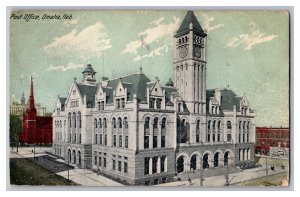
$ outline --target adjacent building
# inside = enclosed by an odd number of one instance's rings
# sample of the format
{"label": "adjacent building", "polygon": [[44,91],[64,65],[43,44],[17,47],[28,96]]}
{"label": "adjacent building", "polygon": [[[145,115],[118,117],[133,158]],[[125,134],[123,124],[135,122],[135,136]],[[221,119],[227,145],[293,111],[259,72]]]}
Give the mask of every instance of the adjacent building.
{"label": "adjacent building", "polygon": [[289,158],[290,138],[290,132],[289,128],[277,127],[279,128],[269,127],[256,127],[256,136],[255,153],[258,155],[267,155],[273,157],[285,158]]}
{"label": "adjacent building", "polygon": [[[52,139],[52,117],[42,116],[37,115],[37,110],[35,106],[34,96],[33,83],[33,79],[31,78],[30,94],[29,99],[29,106],[30,107],[26,108],[26,111],[23,115],[23,130],[19,137],[20,142],[26,144],[52,144],[53,140]],[[25,99],[24,97],[24,102],[22,103],[25,103]]]}
{"label": "adjacent building", "polygon": [[[24,114],[29,107],[29,102],[25,103],[25,97],[23,92],[22,94],[21,101],[19,104],[17,101],[13,101],[11,105],[10,106],[10,115],[16,115],[22,118]],[[37,115],[40,116],[46,116],[46,107],[42,107],[38,102],[37,104],[36,102],[35,107],[37,111]]]}
{"label": "adjacent building", "polygon": [[249,167],[254,165],[255,115],[246,98],[238,96],[230,89],[206,89],[206,70],[209,66],[206,61],[207,36],[192,11],[188,11],[174,37],[174,56],[173,65],[161,65],[173,67],[173,78],[174,82],[170,79],[165,85],[157,78],[151,81],[141,69],[137,72],[112,79],[103,78],[97,83],[95,69],[89,63],[83,72],[83,78],[81,82],[74,80],[67,97],[58,97],[53,115],[53,152],[78,167],[99,170],[106,175],[127,183],[136,185],[140,184],[147,185],[172,181],[175,176],[181,173],[187,173],[193,170],[213,170],[217,168],[223,168],[229,165],[236,166]]}

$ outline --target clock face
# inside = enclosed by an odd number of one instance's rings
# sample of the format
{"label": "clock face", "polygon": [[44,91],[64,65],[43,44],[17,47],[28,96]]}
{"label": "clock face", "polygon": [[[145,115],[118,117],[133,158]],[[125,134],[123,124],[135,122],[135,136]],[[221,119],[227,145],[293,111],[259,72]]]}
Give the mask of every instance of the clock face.
{"label": "clock face", "polygon": [[182,59],[183,58],[187,56],[188,50],[186,46],[183,46],[179,48],[179,55]]}
{"label": "clock face", "polygon": [[199,47],[195,47],[194,52],[195,56],[198,58],[202,57],[201,56],[201,48]]}

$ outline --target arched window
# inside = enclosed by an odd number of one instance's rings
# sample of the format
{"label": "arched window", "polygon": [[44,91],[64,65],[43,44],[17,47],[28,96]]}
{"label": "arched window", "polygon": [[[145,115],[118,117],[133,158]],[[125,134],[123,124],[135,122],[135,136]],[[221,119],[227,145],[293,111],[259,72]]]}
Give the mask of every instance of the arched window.
{"label": "arched window", "polygon": [[149,129],[150,122],[150,118],[148,117],[145,118],[144,129]]}
{"label": "arched window", "polygon": [[94,122],[94,128],[97,128],[97,119],[95,117]]}
{"label": "arched window", "polygon": [[73,123],[75,129],[76,127],[76,114],[77,113],[73,112]]}
{"label": "arched window", "polygon": [[208,123],[207,128],[208,126],[207,138],[207,142],[210,142],[211,128],[211,120],[209,120]]}
{"label": "arched window", "polygon": [[161,131],[161,148],[167,147],[166,146],[166,118],[164,118],[166,117],[162,118]]}
{"label": "arched window", "polygon": [[162,129],[166,129],[166,118],[162,118],[161,130]]}
{"label": "arched window", "polygon": [[107,123],[106,118],[103,118],[103,126],[106,130],[107,126]]}
{"label": "arched window", "polygon": [[116,121],[115,117],[113,117],[112,122],[112,127],[115,128],[116,128]]}
{"label": "arched window", "polygon": [[119,116],[118,121],[118,128],[122,128],[122,120]]}
{"label": "arched window", "polygon": [[99,128],[102,128],[102,119],[100,117],[98,121]]}
{"label": "arched window", "polygon": [[155,116],[154,121],[153,129],[157,129],[158,127],[158,118],[156,117]]}
{"label": "arched window", "polygon": [[221,120],[219,120],[217,126],[218,131],[217,132],[217,141],[220,142],[221,140]]}
{"label": "arched window", "polygon": [[120,99],[116,99],[117,104],[117,108],[120,108]]}
{"label": "arched window", "polygon": [[179,39],[179,44],[181,44],[181,39]]}
{"label": "arched window", "polygon": [[149,147],[149,137],[150,133],[149,130],[150,118],[148,117],[145,118],[144,127],[144,149],[148,149]]}
{"label": "arched window", "polygon": [[212,135],[213,139],[213,142],[217,141],[216,140],[215,136],[216,137],[215,135],[217,134],[215,134],[216,130],[216,120],[214,120],[213,123],[213,137]]}
{"label": "arched window", "polygon": [[81,128],[81,112],[79,110],[78,115],[78,127]]}
{"label": "arched window", "polygon": [[185,38],[185,42],[189,41],[188,40],[187,35]]}
{"label": "arched window", "polygon": [[197,120],[196,127],[196,142],[199,143],[200,141],[200,120]]}
{"label": "arched window", "polygon": [[71,128],[71,113],[68,113],[68,127]]}
{"label": "arched window", "polygon": [[126,117],[124,117],[124,126],[127,130],[128,128],[128,118]]}
{"label": "arched window", "polygon": [[157,137],[158,133],[158,118],[156,117],[154,118],[153,131],[153,148],[157,148],[158,146],[158,135]]}
{"label": "arched window", "polygon": [[232,126],[231,121],[227,121],[226,125],[227,123],[227,141],[231,141],[232,139],[231,132]]}
{"label": "arched window", "polygon": [[227,129],[230,130],[232,129],[231,121],[227,121]]}

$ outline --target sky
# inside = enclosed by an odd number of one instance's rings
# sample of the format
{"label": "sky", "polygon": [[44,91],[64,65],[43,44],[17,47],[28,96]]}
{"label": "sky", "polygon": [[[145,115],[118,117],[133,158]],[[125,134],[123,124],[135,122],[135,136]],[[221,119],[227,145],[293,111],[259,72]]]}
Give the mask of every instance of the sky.
{"label": "sky", "polygon": [[[28,101],[30,82],[30,76],[33,76],[34,82],[35,100],[43,106],[47,107],[47,111],[53,111],[58,95],[66,97],[75,77],[78,82],[82,80],[82,72],[87,64],[92,64],[96,73],[98,83],[103,76],[111,78],[120,76],[138,71],[141,65],[145,74],[153,81],[157,76],[164,85],[172,77],[174,35],[187,11],[44,11],[24,11],[14,12],[15,15],[35,14],[40,20],[10,19],[10,101],[20,101],[23,90]],[[275,11],[195,11],[196,16],[203,29],[207,32],[207,89],[226,87],[226,80],[230,87],[237,95],[244,96],[248,99],[250,106],[256,113],[256,126],[262,126],[285,127],[289,126],[289,17],[287,12]],[[58,20],[54,19],[42,19],[44,14],[51,15],[72,15],[72,18]],[[147,47],[143,46],[141,59],[141,38]]]}

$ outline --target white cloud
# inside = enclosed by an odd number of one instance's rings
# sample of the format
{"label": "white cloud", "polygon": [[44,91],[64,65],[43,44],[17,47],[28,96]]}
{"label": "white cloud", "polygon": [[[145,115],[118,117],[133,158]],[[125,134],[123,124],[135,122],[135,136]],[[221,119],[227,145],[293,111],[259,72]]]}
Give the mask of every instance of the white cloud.
{"label": "white cloud", "polygon": [[[157,48],[149,52],[149,53],[142,56],[143,60],[145,58],[155,57],[153,56],[159,56],[163,55],[163,54],[168,52],[168,47],[167,45],[163,45],[163,46]],[[137,61],[141,60],[141,56],[139,55],[135,57],[133,61]]]}
{"label": "white cloud", "polygon": [[200,14],[199,17],[203,20],[200,20],[200,23],[204,30],[208,33],[209,33],[224,26],[224,24],[219,24],[213,25],[211,24],[215,22],[215,18],[213,16],[209,16],[209,15],[202,13],[204,14]]}
{"label": "white cloud", "polygon": [[[180,18],[174,17],[171,22],[167,22],[164,17],[162,17],[150,22],[151,27],[139,33],[138,34],[139,37],[142,36],[145,43],[149,45],[153,44],[154,43],[161,43],[159,42],[167,37],[170,37],[177,29],[179,26],[181,21]],[[138,50],[141,46],[141,41],[142,40],[138,39],[127,44],[125,48],[121,53],[124,54],[128,53],[137,55],[138,54]],[[136,59],[139,57],[135,57],[135,61],[137,61]],[[155,56],[156,52],[152,54]]]}
{"label": "white cloud", "polygon": [[72,62],[70,62],[66,65],[52,66],[47,69],[49,71],[58,71],[56,70],[66,71],[70,69],[75,69],[84,67],[84,65],[82,64],[75,64]]}
{"label": "white cloud", "polygon": [[90,59],[88,58],[100,56],[103,51],[109,48],[111,48],[110,39],[107,34],[105,27],[102,23],[98,22],[93,25],[89,26],[78,32],[78,30],[74,29],[70,32],[60,37],[54,38],[54,41],[44,47],[44,50],[50,55],[63,57],[66,55],[70,54],[73,56],[77,56],[85,60]]}
{"label": "white cloud", "polygon": [[268,35],[264,33],[262,33],[258,30],[252,31],[254,32],[239,35],[228,40],[227,44],[226,44],[225,48],[235,48],[241,45],[243,46],[244,50],[249,50],[253,48],[256,45],[267,42],[271,41],[278,36],[274,34],[270,35]]}

